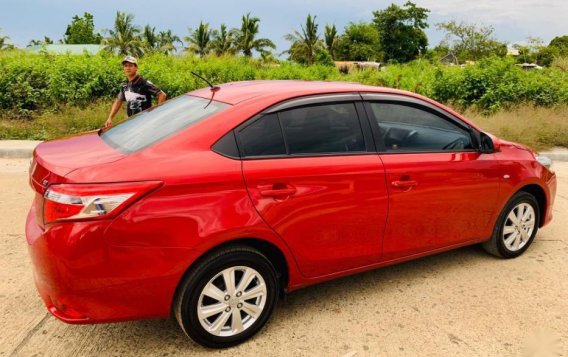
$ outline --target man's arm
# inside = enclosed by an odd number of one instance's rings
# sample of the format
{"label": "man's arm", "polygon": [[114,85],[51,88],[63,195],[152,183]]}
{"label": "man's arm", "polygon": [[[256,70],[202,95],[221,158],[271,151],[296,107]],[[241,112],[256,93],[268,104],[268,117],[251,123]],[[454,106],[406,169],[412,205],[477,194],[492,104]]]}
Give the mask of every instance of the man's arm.
{"label": "man's arm", "polygon": [[160,91],[157,96],[158,97],[157,102],[158,105],[166,101],[167,96],[165,92],[161,91]]}
{"label": "man's arm", "polygon": [[106,121],[104,127],[107,128],[111,126],[112,124],[112,120],[120,109],[122,107],[123,101],[119,99],[116,99],[113,104],[107,120]]}

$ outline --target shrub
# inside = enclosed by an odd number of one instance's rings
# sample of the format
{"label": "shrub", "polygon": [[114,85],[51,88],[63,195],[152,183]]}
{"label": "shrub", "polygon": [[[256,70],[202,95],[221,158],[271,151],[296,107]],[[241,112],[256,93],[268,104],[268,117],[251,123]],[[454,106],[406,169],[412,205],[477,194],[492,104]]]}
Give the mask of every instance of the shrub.
{"label": "shrub", "polygon": [[[140,65],[140,73],[165,91],[170,98],[204,86],[204,82],[194,77],[190,72],[195,71],[216,83],[246,80],[267,79],[339,80],[404,89],[428,96],[445,103],[451,103],[464,107],[474,106],[486,111],[492,111],[515,104],[527,102],[541,107],[568,102],[568,74],[563,62],[556,60],[552,67],[539,71],[524,71],[514,65],[513,60],[497,58],[486,59],[464,68],[435,65],[424,59],[401,65],[393,64],[380,71],[375,69],[353,70],[348,74],[341,73],[324,58],[317,64],[306,66],[284,61],[277,65],[264,63],[260,60],[234,56],[198,58],[192,55],[168,56],[158,53],[144,57]],[[0,115],[4,117],[31,118],[42,112],[56,111],[61,105],[84,107],[97,100],[110,100],[115,97],[124,78],[120,64],[122,58],[104,53],[93,55],[65,55],[33,54],[15,50],[0,53]]]}

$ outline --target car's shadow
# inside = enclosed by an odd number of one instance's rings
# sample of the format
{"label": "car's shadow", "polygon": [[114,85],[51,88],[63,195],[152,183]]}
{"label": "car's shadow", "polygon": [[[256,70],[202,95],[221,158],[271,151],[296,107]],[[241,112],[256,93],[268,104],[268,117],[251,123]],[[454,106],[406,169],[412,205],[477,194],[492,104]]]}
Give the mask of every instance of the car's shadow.
{"label": "car's shadow", "polygon": [[[309,287],[289,294],[285,300],[281,300],[272,319],[280,326],[293,325],[294,319],[299,314],[310,314],[310,309],[316,315],[330,306],[325,304],[331,296],[347,299],[351,305],[365,299],[380,287],[382,294],[388,294],[399,293],[400,283],[404,281],[405,287],[421,282],[433,272],[442,270],[449,273],[453,270],[460,269],[475,262],[485,261],[489,263],[497,259],[485,253],[479,246],[470,246],[408,262],[358,274]],[[141,354],[174,354],[178,351],[191,352],[206,351],[206,349],[194,343],[185,336],[175,321],[171,320],[151,320],[99,325],[93,330],[85,329],[85,333],[98,335],[115,336],[119,334],[121,338],[111,338],[106,345],[112,351],[128,351],[128,353]],[[271,330],[270,322],[264,329]],[[73,325],[68,328],[81,328]],[[100,336],[96,339],[105,337]]]}

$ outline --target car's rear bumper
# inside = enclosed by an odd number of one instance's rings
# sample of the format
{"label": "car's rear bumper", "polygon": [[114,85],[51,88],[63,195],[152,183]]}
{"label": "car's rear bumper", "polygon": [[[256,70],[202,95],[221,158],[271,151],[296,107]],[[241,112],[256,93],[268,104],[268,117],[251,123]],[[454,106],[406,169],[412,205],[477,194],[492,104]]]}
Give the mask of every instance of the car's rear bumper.
{"label": "car's rear bumper", "polygon": [[49,311],[56,317],[65,322],[75,324],[119,321],[144,318],[160,318],[169,316],[172,301],[177,285],[186,269],[188,260],[192,255],[191,251],[179,248],[125,247],[108,245],[105,235],[110,225],[109,221],[78,222],[58,224],[43,231],[36,222],[33,206],[28,215],[26,225],[26,234],[29,251],[34,268],[34,278],[39,293]]}

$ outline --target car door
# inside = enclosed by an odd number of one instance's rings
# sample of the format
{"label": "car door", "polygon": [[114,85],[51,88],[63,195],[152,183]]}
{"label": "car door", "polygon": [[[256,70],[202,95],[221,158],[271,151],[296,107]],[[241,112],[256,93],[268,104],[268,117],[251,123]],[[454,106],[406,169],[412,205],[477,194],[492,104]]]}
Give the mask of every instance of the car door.
{"label": "car door", "polygon": [[236,135],[243,160],[243,172],[247,188],[253,203],[261,216],[286,242],[292,250],[302,273],[308,277],[316,277],[370,264],[380,260],[382,240],[387,214],[387,194],[384,169],[375,150],[368,121],[363,128],[357,112],[364,112],[362,103],[351,101],[359,95],[324,97],[327,102],[321,103],[312,99],[312,104],[286,108],[281,110],[262,114],[236,129]]}
{"label": "car door", "polygon": [[491,235],[490,219],[495,212],[499,190],[500,170],[492,154],[481,154],[476,148],[475,137],[468,125],[433,105],[413,98],[393,95],[381,95],[365,94],[366,107],[376,139],[381,159],[385,169],[389,198],[389,216],[384,238],[383,259],[387,260],[486,238]]}

